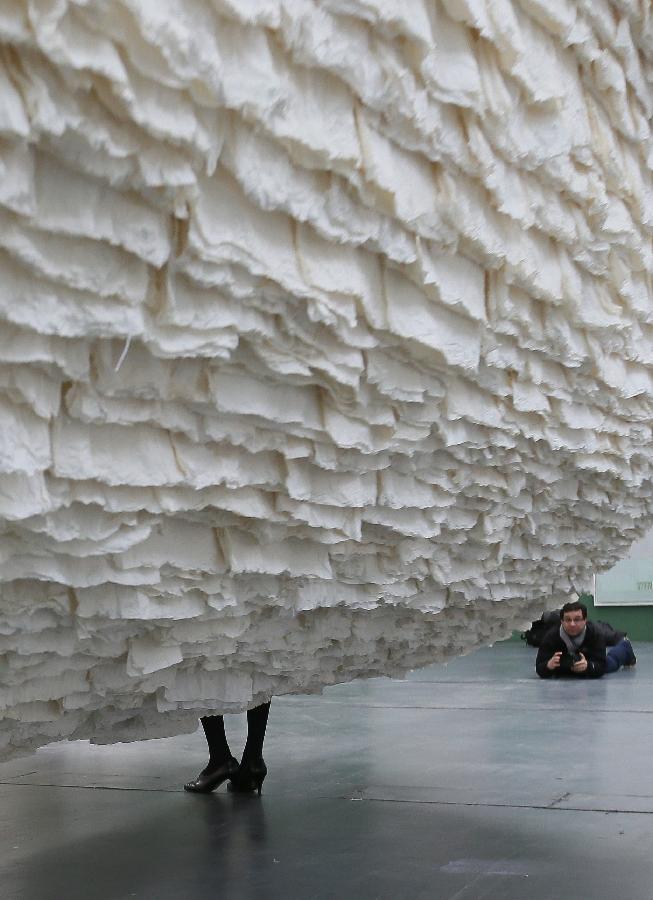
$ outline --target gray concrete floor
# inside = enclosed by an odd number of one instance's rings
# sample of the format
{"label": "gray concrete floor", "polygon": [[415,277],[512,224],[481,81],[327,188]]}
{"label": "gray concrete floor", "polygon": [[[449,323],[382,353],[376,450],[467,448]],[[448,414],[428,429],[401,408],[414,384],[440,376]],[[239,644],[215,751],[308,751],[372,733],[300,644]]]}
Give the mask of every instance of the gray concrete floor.
{"label": "gray concrete floor", "polygon": [[[653,896],[653,779],[651,775],[653,644],[638,646],[638,667],[589,682],[542,682],[533,674],[534,651],[520,644],[504,643],[450,663],[415,672],[404,681],[376,680],[331,688],[321,698],[286,697],[273,701],[265,751],[269,772],[261,797],[228,795],[224,786],[208,797],[184,794],[181,784],[205,765],[203,735],[97,748],[84,742],[54,745],[0,767],[0,897],[4,900],[177,900],[181,898],[320,898],[468,900],[550,898],[648,900]],[[226,720],[235,755],[243,747],[244,715]]]}

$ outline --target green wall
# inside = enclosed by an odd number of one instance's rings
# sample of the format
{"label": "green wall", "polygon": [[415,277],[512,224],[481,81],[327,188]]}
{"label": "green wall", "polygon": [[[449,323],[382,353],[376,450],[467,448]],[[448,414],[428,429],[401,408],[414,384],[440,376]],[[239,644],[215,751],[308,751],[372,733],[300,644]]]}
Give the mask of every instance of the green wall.
{"label": "green wall", "polygon": [[653,606],[606,606],[594,607],[593,596],[588,594],[581,596],[581,600],[588,607],[588,618],[597,619],[608,622],[617,630],[626,631],[631,641],[653,641]]}

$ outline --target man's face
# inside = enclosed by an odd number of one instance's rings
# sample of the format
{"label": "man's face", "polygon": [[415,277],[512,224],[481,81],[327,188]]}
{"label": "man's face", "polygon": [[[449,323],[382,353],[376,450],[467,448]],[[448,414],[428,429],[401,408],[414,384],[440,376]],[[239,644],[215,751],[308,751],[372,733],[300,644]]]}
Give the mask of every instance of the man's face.
{"label": "man's face", "polygon": [[580,610],[564,612],[562,620],[563,627],[566,633],[571,637],[576,637],[581,633],[586,624],[586,620]]}

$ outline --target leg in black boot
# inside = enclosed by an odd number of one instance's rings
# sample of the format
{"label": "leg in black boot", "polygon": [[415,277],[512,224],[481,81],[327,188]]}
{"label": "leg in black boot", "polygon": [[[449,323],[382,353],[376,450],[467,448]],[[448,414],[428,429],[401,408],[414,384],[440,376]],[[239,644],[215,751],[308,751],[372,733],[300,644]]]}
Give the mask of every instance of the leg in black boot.
{"label": "leg in black boot", "polygon": [[201,721],[209,749],[209,761],[205,768],[195,780],[184,785],[186,791],[198,793],[207,793],[213,790],[233,775],[238,769],[238,764],[231,754],[226,737],[223,716],[214,716],[202,717]]}
{"label": "leg in black boot", "polygon": [[231,777],[228,790],[243,793],[250,793],[257,790],[260,796],[263,782],[267,773],[267,768],[262,757],[262,752],[269,712],[271,702],[267,702],[247,711],[248,731],[247,739],[241,763],[236,773]]}

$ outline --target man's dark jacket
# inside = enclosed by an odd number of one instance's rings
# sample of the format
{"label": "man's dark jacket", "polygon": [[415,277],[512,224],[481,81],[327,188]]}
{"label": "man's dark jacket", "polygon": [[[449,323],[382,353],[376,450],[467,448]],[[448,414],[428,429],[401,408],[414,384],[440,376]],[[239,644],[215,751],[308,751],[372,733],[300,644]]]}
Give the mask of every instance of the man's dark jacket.
{"label": "man's dark jacket", "polygon": [[[591,622],[587,620],[585,638],[578,651],[585,656],[588,666],[584,672],[578,673],[571,672],[571,660],[566,645],[560,636],[560,622],[544,635],[538,651],[536,662],[536,672],[541,678],[558,677],[601,677],[605,674],[606,651],[605,641],[601,633]],[[553,670],[547,669],[547,663],[557,651],[562,651],[561,666]]]}

